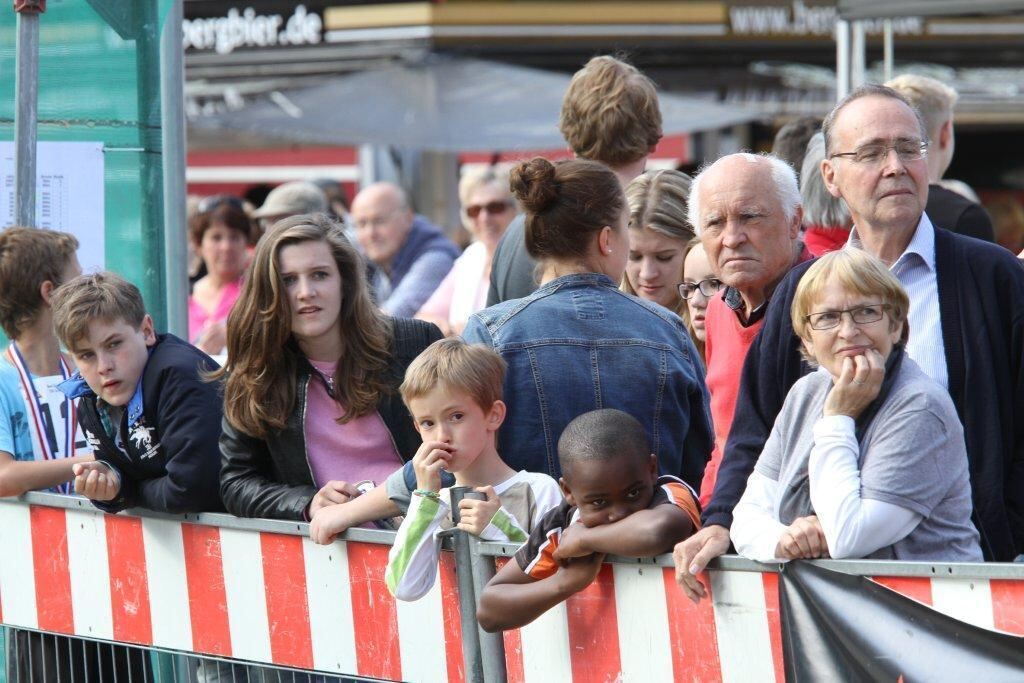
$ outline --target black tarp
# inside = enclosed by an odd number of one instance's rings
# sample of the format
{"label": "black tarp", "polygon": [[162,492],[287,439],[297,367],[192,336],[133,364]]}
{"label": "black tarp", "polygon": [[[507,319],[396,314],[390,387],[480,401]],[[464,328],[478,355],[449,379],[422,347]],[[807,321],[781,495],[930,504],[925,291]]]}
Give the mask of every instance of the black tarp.
{"label": "black tarp", "polygon": [[987,630],[954,619],[880,585],[865,577],[834,572],[807,562],[794,562],[783,567],[779,587],[786,680],[791,683],[830,681],[878,681],[914,683],[928,681],[1024,681],[1024,638]]}

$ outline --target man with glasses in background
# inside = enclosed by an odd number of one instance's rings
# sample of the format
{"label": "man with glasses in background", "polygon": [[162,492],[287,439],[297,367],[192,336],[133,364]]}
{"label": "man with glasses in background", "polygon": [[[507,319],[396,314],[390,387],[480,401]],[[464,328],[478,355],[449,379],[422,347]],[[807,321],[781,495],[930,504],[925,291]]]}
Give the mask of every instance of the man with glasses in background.
{"label": "man with glasses in background", "polygon": [[[1024,550],[1024,271],[1014,256],[1000,247],[934,228],[924,210],[928,194],[927,135],[920,116],[898,92],[884,86],[870,85],[855,90],[836,105],[823,124],[826,154],[820,169],[829,192],[847,202],[854,224],[847,248],[861,248],[887,263],[910,297],[908,353],[928,375],[948,390],[963,424],[969,460],[975,523],[986,560],[1011,561]],[[810,369],[801,359],[789,314],[796,287],[807,265],[795,268],[776,290],[762,330],[748,353],[743,370],[736,415],[712,499],[704,514],[704,529],[675,548],[677,579],[694,602],[707,594],[697,577],[711,559],[728,551],[733,508],[738,501],[790,387]]]}
{"label": "man with glasses in background", "polygon": [[[762,325],[769,300],[776,286],[793,267],[812,258],[799,238],[802,216],[801,197],[794,169],[778,157],[739,153],[722,157],[699,173],[692,183],[688,205],[689,220],[699,236],[712,270],[725,287],[722,295],[711,298],[705,314],[706,382],[711,395],[711,408],[715,432],[715,445],[701,484],[700,498],[703,506],[709,502],[734,414],[743,360]],[[701,294],[714,294],[713,281],[704,281]],[[680,293],[685,299],[694,293],[681,288]]]}

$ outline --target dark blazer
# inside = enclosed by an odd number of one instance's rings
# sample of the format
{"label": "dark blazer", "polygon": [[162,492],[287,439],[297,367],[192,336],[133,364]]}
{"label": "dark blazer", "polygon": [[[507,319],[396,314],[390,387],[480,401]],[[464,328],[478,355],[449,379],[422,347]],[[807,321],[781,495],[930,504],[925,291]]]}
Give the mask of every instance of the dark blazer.
{"label": "dark blazer", "polygon": [[931,184],[925,211],[934,225],[957,233],[991,242],[995,241],[993,225],[987,212],[981,205],[937,184]]}
{"label": "dark blazer", "polygon": [[216,369],[216,363],[203,352],[174,335],[158,335],[157,342],[151,350],[142,375],[143,411],[139,419],[130,422],[127,407],[118,428],[126,452],[122,452],[104,430],[97,408],[97,397],[90,389],[81,394],[78,407],[78,416],[96,458],[113,466],[121,474],[121,489],[117,498],[107,503],[95,502],[96,506],[111,513],[130,507],[139,507],[170,513],[223,511],[217,484],[220,460],[217,442],[220,430],[222,403],[217,384],[205,381],[200,375],[200,371]]}
{"label": "dark blazer", "polygon": [[[982,548],[988,560],[1009,561],[1024,550],[1024,271],[1015,257],[1001,247],[939,229],[935,231],[936,267],[943,343],[947,362],[949,392],[964,426],[974,507],[974,521],[980,533]],[[799,339],[792,329],[790,311],[797,284],[812,262],[795,267],[777,288],[770,301],[763,327],[745,359],[736,411],[714,492],[704,514],[704,524],[731,526],[733,508],[739,500],[791,386],[810,370],[799,354]]]}
{"label": "dark blazer", "polygon": [[[221,465],[220,476],[220,492],[227,510],[237,516],[302,520],[310,502],[317,491],[306,455],[304,429],[307,389],[313,368],[303,358],[298,371],[296,402],[284,429],[272,434],[265,440],[240,432],[224,418],[220,438]],[[386,373],[390,391],[382,397],[377,409],[392,436],[398,453],[404,462],[411,460],[421,442],[410,415],[402,402],[398,388],[411,361],[429,345],[443,336],[435,325],[417,320],[394,318],[391,357]]]}

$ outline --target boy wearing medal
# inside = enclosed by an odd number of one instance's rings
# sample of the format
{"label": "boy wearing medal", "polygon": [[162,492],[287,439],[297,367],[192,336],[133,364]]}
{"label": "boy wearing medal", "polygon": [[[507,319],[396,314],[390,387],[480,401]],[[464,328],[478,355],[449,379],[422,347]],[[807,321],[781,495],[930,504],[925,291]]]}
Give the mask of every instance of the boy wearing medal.
{"label": "boy wearing medal", "polygon": [[74,367],[62,354],[53,328],[51,298],[55,288],[82,272],[75,254],[79,243],[74,236],[63,232],[17,227],[0,231],[0,326],[11,341],[0,355],[0,496],[15,496],[33,490],[52,490],[70,494],[73,464],[92,461],[91,449],[84,439],[76,418],[75,403],[60,392],[56,385],[71,375]]}
{"label": "boy wearing medal", "polygon": [[79,371],[60,385],[66,395],[79,400],[78,415],[97,460],[73,465],[75,492],[90,498],[98,508],[111,513],[136,506],[166,513],[180,513],[224,510],[219,495],[220,452],[218,442],[221,429],[222,404],[216,384],[206,381],[203,374],[217,368],[213,360],[197,348],[170,334],[157,335],[138,288],[115,274],[102,272],[73,279],[53,293],[53,319],[57,336],[71,352]]}

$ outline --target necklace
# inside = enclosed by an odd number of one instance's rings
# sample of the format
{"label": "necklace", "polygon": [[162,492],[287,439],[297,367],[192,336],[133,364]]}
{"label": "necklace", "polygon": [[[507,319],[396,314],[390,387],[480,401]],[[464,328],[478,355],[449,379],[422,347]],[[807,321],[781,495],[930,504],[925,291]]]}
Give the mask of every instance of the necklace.
{"label": "necklace", "polygon": [[324,383],[326,389],[328,394],[332,399],[336,399],[335,390],[335,379],[315,366],[315,365],[310,364]]}

